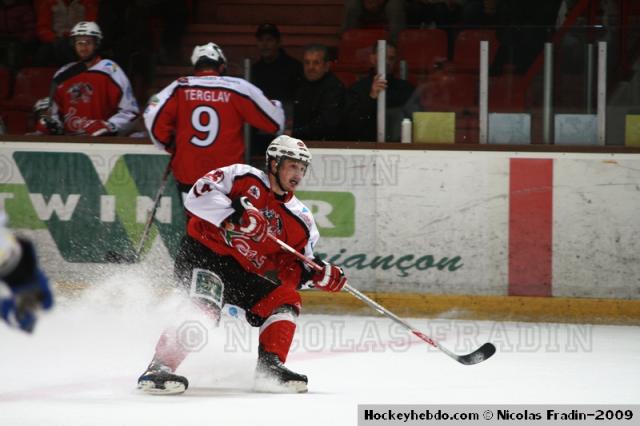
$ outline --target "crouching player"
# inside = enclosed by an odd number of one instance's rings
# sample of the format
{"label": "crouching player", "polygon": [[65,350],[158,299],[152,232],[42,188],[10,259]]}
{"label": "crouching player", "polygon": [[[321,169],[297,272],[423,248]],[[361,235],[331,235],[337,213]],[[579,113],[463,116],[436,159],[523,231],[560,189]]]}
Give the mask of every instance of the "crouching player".
{"label": "crouching player", "polygon": [[[185,207],[189,214],[188,232],[176,257],[175,272],[178,279],[214,318],[219,318],[220,309],[226,303],[244,308],[248,323],[260,328],[257,366],[255,376],[255,389],[259,391],[288,392],[307,392],[307,376],[292,371],[284,367],[296,327],[296,319],[301,310],[301,300],[298,290],[304,285],[310,284],[325,291],[338,292],[348,281],[339,267],[318,260],[325,268],[319,272],[311,271],[293,255],[284,251],[266,235],[271,234],[307,256],[312,256],[319,234],[310,210],[293,194],[301,182],[311,161],[311,154],[302,141],[283,135],[273,140],[267,148],[266,159],[267,173],[243,164],[237,164],[211,171],[196,182],[186,198]],[[175,328],[164,332],[156,347],[155,355],[147,370],[138,380],[138,388],[148,392],[160,394],[183,393],[189,385],[186,378],[174,373],[188,353],[175,336]]]}
{"label": "crouching player", "polygon": [[53,298],[47,278],[38,266],[35,250],[32,243],[24,239],[15,237],[12,232],[5,227],[5,214],[0,209],[0,315],[5,322],[12,326],[27,332],[33,332],[37,319],[36,314],[39,309],[50,309],[53,304]]}

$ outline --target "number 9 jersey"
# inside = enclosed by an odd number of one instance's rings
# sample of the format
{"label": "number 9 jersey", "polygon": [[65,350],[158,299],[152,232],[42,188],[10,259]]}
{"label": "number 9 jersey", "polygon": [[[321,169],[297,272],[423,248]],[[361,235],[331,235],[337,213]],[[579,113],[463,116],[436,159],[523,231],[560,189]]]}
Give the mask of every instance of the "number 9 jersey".
{"label": "number 9 jersey", "polygon": [[244,150],[243,127],[245,122],[268,133],[281,133],[284,127],[284,112],[280,103],[266,98],[260,89],[243,79],[233,77],[210,74],[205,72],[197,75],[179,78],[151,98],[144,114],[144,120],[152,141],[156,146],[173,154],[172,171],[177,182],[186,185],[192,185],[201,177],[211,170],[237,163],[244,163]]}

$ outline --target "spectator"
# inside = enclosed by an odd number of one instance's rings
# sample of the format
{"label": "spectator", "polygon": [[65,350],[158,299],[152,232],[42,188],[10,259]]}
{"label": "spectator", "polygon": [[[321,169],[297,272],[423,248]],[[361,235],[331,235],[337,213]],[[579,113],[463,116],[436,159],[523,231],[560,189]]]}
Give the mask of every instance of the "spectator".
{"label": "spectator", "polygon": [[38,66],[54,65],[59,66],[74,60],[74,53],[67,40],[71,30],[80,21],[96,21],[98,12],[97,0],[40,0],[36,13],[37,17],[37,34],[41,44],[36,53],[34,64]]}
{"label": "spectator", "polygon": [[293,126],[291,133],[293,137],[309,140],[334,140],[342,137],[341,118],[343,112],[345,96],[345,90],[343,85],[340,81],[330,70],[330,64],[327,47],[323,45],[315,44],[306,47],[303,56],[303,65],[304,77],[296,92],[293,108]]}
{"label": "spectator", "polygon": [[191,59],[195,75],[177,79],[152,98],[144,114],[145,123],[154,144],[172,154],[171,167],[180,192],[185,196],[197,179],[211,170],[244,161],[243,126],[245,122],[272,134],[284,130],[284,113],[279,103],[269,101],[257,87],[241,78],[222,76],[225,71],[227,61],[220,47],[214,43],[194,47]]}
{"label": "spectator", "polygon": [[400,125],[404,116],[402,108],[411,96],[415,88],[412,84],[407,81],[396,78],[392,74],[396,60],[396,47],[392,44],[387,42],[386,53],[386,78],[382,79],[376,71],[378,56],[376,46],[372,51],[369,58],[372,68],[369,75],[355,82],[347,92],[346,113],[347,122],[346,127],[348,140],[371,141],[376,141],[377,131],[377,100],[379,93],[386,90],[386,141],[400,141]]}
{"label": "spectator", "polygon": [[[251,79],[254,84],[261,89],[268,98],[282,101],[286,117],[290,118],[292,113],[292,104],[296,88],[303,76],[302,64],[296,59],[287,54],[281,46],[281,33],[275,24],[265,23],[259,26],[255,34],[257,42],[257,46],[260,56],[259,60],[252,65],[251,72]],[[273,136],[261,131],[255,130],[252,135],[252,154],[263,155]],[[291,127],[291,123],[286,127]]]}
{"label": "spectator", "polygon": [[78,60],[59,69],[54,76],[54,82],[57,86],[50,107],[50,114],[44,116],[37,122],[36,131],[45,134],[60,134],[98,136],[119,134],[124,136],[129,131],[139,114],[139,109],[127,76],[115,62],[102,58],[98,55],[102,34],[98,25],[94,22],[81,21],[71,29],[71,38]]}
{"label": "spectator", "polygon": [[31,2],[24,0],[2,0],[0,8],[0,64],[5,64],[14,69],[20,68],[23,64],[25,55],[31,54],[35,51],[36,43],[35,20],[35,14]]}
{"label": "spectator", "polygon": [[347,0],[345,6],[345,11],[341,31],[343,32],[352,28],[360,28],[374,26],[384,26],[388,28],[391,40],[396,43],[399,32],[406,27],[406,23],[405,0]]}
{"label": "spectator", "polygon": [[263,91],[265,95],[271,99],[277,99],[285,104],[291,102],[295,93],[295,89],[303,74],[302,64],[296,59],[287,54],[281,46],[281,35],[279,29],[273,24],[266,23],[259,26],[256,32],[257,46],[260,56],[259,60],[251,66],[251,78],[255,85],[259,87]]}

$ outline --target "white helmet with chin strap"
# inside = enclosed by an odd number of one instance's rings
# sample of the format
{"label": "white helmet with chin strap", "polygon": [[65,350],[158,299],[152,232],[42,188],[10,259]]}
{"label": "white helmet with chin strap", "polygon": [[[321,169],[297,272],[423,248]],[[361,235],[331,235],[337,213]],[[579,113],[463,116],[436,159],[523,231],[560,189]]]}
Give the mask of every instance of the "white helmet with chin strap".
{"label": "white helmet with chin strap", "polygon": [[103,36],[101,31],[99,27],[95,22],[89,21],[80,21],[73,27],[70,33],[70,37],[83,36],[88,36],[95,37],[98,43],[102,40]]}
{"label": "white helmet with chin strap", "polygon": [[226,58],[223,53],[221,48],[216,44],[212,42],[199,46],[195,46],[191,58],[191,62],[194,67],[202,58],[221,64],[226,64]]}
{"label": "white helmet with chin strap", "polygon": [[283,158],[286,158],[303,162],[308,167],[312,159],[312,155],[302,140],[285,135],[282,135],[275,138],[269,145],[266,151],[266,160],[267,170],[269,170],[269,163],[270,159],[275,159],[277,167]]}

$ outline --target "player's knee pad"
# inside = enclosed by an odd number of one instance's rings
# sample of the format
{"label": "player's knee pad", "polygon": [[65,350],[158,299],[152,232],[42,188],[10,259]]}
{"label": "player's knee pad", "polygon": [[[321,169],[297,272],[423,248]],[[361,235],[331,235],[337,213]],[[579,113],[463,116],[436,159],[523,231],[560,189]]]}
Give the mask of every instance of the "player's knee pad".
{"label": "player's knee pad", "polygon": [[209,270],[198,268],[193,268],[192,273],[189,291],[189,295],[192,300],[205,311],[205,313],[219,322],[222,308],[224,301],[224,281],[214,272]]}

